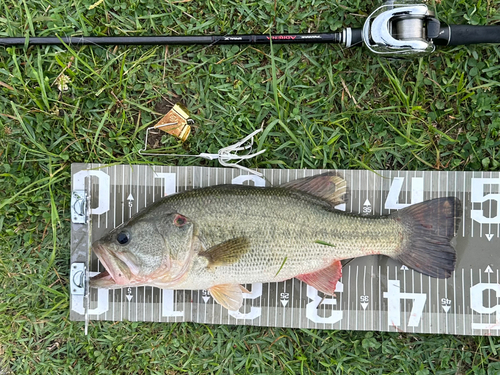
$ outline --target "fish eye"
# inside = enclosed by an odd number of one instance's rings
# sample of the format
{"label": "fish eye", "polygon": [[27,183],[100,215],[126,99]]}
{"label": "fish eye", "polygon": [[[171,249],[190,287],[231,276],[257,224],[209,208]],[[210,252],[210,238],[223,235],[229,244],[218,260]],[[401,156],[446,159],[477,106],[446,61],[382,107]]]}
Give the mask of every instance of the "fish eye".
{"label": "fish eye", "polygon": [[122,231],[118,233],[116,238],[117,242],[121,245],[126,245],[130,240],[130,236],[129,232],[125,231]]}
{"label": "fish eye", "polygon": [[174,219],[174,225],[178,227],[180,227],[184,226],[187,222],[187,218],[181,215],[177,214]]}

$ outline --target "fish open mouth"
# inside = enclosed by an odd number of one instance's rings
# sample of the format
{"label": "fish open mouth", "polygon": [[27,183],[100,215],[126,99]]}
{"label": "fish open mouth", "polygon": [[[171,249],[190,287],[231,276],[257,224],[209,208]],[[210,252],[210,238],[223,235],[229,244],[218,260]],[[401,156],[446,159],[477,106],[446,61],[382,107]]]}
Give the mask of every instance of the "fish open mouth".
{"label": "fish open mouth", "polygon": [[111,281],[114,285],[115,284],[114,280],[107,270],[105,270],[90,278],[91,282],[101,282],[105,281],[107,282]]}
{"label": "fish open mouth", "polygon": [[111,288],[115,287],[117,288],[122,287],[130,283],[130,279],[131,273],[127,265],[109,250],[98,242],[93,245],[93,251],[101,262],[105,269],[104,271],[95,276],[90,279],[90,287]]}

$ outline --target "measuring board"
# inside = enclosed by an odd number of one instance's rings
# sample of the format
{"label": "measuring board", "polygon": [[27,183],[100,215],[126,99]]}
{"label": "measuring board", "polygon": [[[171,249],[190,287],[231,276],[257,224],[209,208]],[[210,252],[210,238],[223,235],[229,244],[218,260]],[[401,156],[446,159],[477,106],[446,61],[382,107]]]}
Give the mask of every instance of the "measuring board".
{"label": "measuring board", "polygon": [[343,274],[334,296],[327,296],[297,279],[276,283],[259,283],[244,286],[251,292],[244,295],[244,303],[239,311],[229,311],[215,302],[208,291],[163,290],[151,287],[137,287],[109,290],[84,287],[88,277],[104,270],[90,250],[91,243],[161,197],[191,189],[220,184],[253,184],[257,186],[274,186],[296,179],[326,172],[326,170],[262,170],[263,178],[235,169],[196,167],[175,167],[135,165],[104,166],[81,164],[72,164],[71,320],[90,320],[179,322],[186,321],[215,324],[230,324],[306,328],[391,331],[483,335],[500,335],[500,172],[380,171],[338,170],[347,182],[349,200],[338,209],[365,215],[383,215],[419,202],[437,197],[456,196],[463,202],[462,222],[453,243],[457,252],[456,270],[449,279],[436,279],[425,276],[383,256],[368,256],[344,262]]}

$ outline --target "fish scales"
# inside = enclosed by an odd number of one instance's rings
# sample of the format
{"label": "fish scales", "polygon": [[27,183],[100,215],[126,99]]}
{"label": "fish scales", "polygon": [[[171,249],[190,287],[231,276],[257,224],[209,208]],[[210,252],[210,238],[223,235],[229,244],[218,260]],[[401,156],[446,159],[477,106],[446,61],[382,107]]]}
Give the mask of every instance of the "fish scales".
{"label": "fish scales", "polygon": [[[192,266],[193,276],[177,286],[180,288],[197,289],[222,283],[245,283],[286,280],[297,275],[321,269],[334,260],[350,258],[371,254],[382,254],[389,255],[397,251],[402,229],[394,220],[384,217],[363,217],[346,214],[334,209],[319,198],[303,192],[279,188],[262,189],[257,187],[245,186],[230,186],[200,189],[165,199],[162,205],[156,208],[155,216],[161,217],[162,213],[180,212],[197,224],[198,234],[203,240],[205,247],[209,248],[232,238],[247,237],[250,241],[250,249],[237,263],[225,265],[213,270],[207,269],[205,260],[201,258]],[[332,246],[316,243],[319,241],[327,243]]]}

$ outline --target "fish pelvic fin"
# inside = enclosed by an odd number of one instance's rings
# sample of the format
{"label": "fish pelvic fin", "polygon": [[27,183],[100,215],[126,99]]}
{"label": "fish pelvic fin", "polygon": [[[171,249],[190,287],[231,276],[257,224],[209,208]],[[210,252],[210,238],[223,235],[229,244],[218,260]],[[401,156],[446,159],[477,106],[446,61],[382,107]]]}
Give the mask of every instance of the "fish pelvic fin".
{"label": "fish pelvic fin", "polygon": [[307,274],[303,274],[296,276],[296,278],[315,288],[315,289],[329,295],[334,295],[337,283],[342,275],[342,266],[340,261],[336,260],[327,267],[318,271],[311,273]]}
{"label": "fish pelvic fin", "polygon": [[405,238],[402,243],[399,254],[395,258],[405,265],[426,275],[437,278],[449,278],[455,269],[456,259],[456,252],[450,243],[457,231],[460,224],[462,214],[461,201],[454,197],[445,197],[430,200],[410,206],[391,214],[391,217],[403,225]]}
{"label": "fish pelvic fin", "polygon": [[248,292],[245,288],[238,284],[221,284],[212,287],[208,289],[210,293],[217,302],[225,308],[232,311],[235,311],[240,309],[243,303],[243,289]]}
{"label": "fish pelvic fin", "polygon": [[322,174],[296,180],[280,185],[280,187],[298,190],[317,196],[326,200],[335,206],[340,204],[345,203],[347,190],[347,183],[337,172],[327,172]]}
{"label": "fish pelvic fin", "polygon": [[211,268],[224,265],[232,264],[236,262],[246,253],[250,250],[250,242],[248,238],[244,237],[240,237],[231,239],[219,244],[197,254],[204,257],[208,260],[208,267]]}

